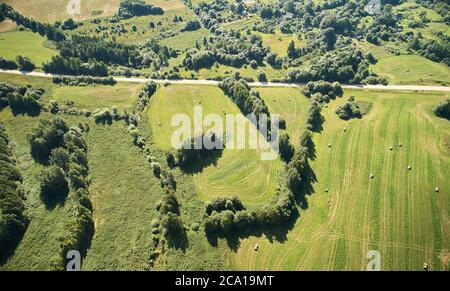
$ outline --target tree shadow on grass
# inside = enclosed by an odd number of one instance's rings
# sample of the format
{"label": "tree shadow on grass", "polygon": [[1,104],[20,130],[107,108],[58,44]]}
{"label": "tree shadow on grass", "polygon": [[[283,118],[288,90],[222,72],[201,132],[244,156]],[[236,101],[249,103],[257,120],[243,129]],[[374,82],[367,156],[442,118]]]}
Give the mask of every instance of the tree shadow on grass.
{"label": "tree shadow on grass", "polygon": [[300,215],[298,211],[295,211],[292,215],[289,220],[281,224],[275,225],[269,227],[259,226],[249,227],[245,229],[241,230],[236,230],[227,234],[223,235],[213,234],[206,234],[207,240],[213,247],[217,247],[219,238],[226,240],[228,246],[233,252],[237,252],[240,246],[241,239],[245,239],[251,237],[255,237],[259,238],[264,237],[272,243],[275,242],[283,243],[287,241],[287,233],[292,230],[296,222]]}
{"label": "tree shadow on grass", "polygon": [[202,173],[204,169],[212,165],[216,166],[219,159],[222,157],[223,153],[223,149],[213,149],[215,150],[210,150],[210,153],[206,156],[199,159],[194,160],[196,161],[191,161],[182,165],[180,165],[180,169],[186,174],[195,174]]}
{"label": "tree shadow on grass", "polygon": [[315,193],[313,186],[314,183],[319,182],[315,173],[308,163],[305,169],[304,175],[303,175],[302,179],[302,183],[299,189],[294,189],[293,192],[296,202],[300,207],[301,209],[305,210],[309,207],[308,206],[307,196],[310,196]]}
{"label": "tree shadow on grass", "polygon": [[28,109],[16,109],[11,108],[11,111],[14,117],[15,117],[19,115],[26,115],[31,117],[35,117],[39,116],[41,112],[41,108],[37,107],[38,108]]}
{"label": "tree shadow on grass", "polygon": [[321,133],[323,130],[323,124],[325,120],[325,118],[321,115],[320,114],[320,119],[318,120],[313,124],[312,123],[312,128],[310,128],[311,131],[315,133]]}
{"label": "tree shadow on grass", "polygon": [[3,241],[1,243],[0,262],[0,266],[4,265],[15,253],[17,247],[20,242],[25,234],[26,228],[21,230],[16,230],[12,228],[15,226],[7,225],[6,224],[5,232],[6,236],[5,240],[9,240],[8,241],[7,243]]}
{"label": "tree shadow on grass", "polygon": [[61,207],[65,205],[66,198],[68,197],[69,191],[69,190],[68,186],[55,193],[53,193],[49,195],[49,193],[46,194],[42,193],[40,195],[41,199],[43,202],[47,210],[52,210],[56,208],[56,206],[61,206]]}

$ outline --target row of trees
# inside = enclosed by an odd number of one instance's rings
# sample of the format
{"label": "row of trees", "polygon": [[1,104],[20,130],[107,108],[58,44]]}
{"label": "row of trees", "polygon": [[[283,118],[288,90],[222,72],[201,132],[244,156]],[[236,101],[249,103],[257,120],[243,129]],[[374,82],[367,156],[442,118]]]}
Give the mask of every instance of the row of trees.
{"label": "row of trees", "polygon": [[33,71],[36,67],[29,58],[20,55],[18,56],[17,56],[15,61],[12,60],[8,60],[2,57],[0,57],[0,69],[9,70],[14,70],[18,69],[22,71]]}
{"label": "row of trees", "polygon": [[119,17],[127,19],[135,16],[154,15],[160,15],[164,14],[164,10],[162,8],[146,3],[142,0],[122,0],[120,3],[118,15]]}
{"label": "row of trees", "polygon": [[258,92],[250,90],[250,88],[245,80],[241,79],[237,80],[233,78],[228,78],[220,82],[219,86],[224,92],[238,107],[244,115],[252,114],[253,113],[257,118],[261,115],[265,114],[270,121],[270,113],[268,108],[264,101],[260,96]]}
{"label": "row of trees", "polygon": [[0,14],[3,18],[8,17],[19,25],[21,25],[26,28],[30,29],[34,32],[38,33],[42,36],[46,36],[49,40],[56,41],[61,41],[66,39],[66,37],[62,31],[53,25],[49,24],[45,24],[26,17],[22,15],[18,12],[8,5],[3,2],[0,6]]}
{"label": "row of trees", "polygon": [[59,43],[58,47],[60,51],[61,56],[66,58],[73,57],[78,58],[84,62],[88,62],[92,59],[109,64],[115,64],[137,68],[141,67],[142,59],[135,45],[123,44],[103,40],[98,38],[86,36],[75,35],[69,40]]}
{"label": "row of trees", "polygon": [[112,77],[102,77],[82,76],[56,76],[52,78],[53,83],[58,84],[62,84],[70,86],[85,86],[91,84],[111,85],[115,85],[117,83],[116,80]]}
{"label": "row of trees", "polygon": [[290,220],[297,211],[295,204],[295,199],[290,191],[288,194],[279,192],[271,202],[256,211],[251,211],[247,210],[238,197],[227,198],[221,197],[215,199],[205,204],[205,218],[204,227],[206,235],[225,236],[235,232],[250,230],[255,230],[255,228],[271,228],[282,224]]}
{"label": "row of trees", "polygon": [[86,75],[93,76],[104,77],[108,75],[108,67],[102,62],[98,62],[93,60],[89,60],[86,64],[78,58],[70,57],[65,57],[57,55],[52,57],[51,61],[44,64],[43,68],[46,73],[60,74],[69,75]]}
{"label": "row of trees", "polygon": [[28,226],[29,220],[25,213],[25,194],[21,184],[22,180],[22,176],[17,166],[9,145],[10,141],[5,129],[2,123],[0,123],[0,251],[0,265],[4,262],[15,248],[21,239]]}
{"label": "row of trees", "polygon": [[28,140],[30,144],[32,157],[38,162],[46,165],[40,176],[40,197],[48,208],[53,208],[56,204],[61,203],[65,200],[70,190],[74,195],[75,204],[72,210],[72,216],[67,226],[68,231],[66,236],[60,238],[60,260],[54,262],[54,268],[59,269],[63,268],[66,262],[66,255],[69,250],[79,250],[84,256],[86,252],[94,233],[94,223],[92,217],[92,204],[89,197],[89,183],[88,178],[89,170],[87,154],[87,146],[82,136],[83,130],[77,127],[69,127],[63,119],[59,118],[42,119],[38,125],[28,136]]}

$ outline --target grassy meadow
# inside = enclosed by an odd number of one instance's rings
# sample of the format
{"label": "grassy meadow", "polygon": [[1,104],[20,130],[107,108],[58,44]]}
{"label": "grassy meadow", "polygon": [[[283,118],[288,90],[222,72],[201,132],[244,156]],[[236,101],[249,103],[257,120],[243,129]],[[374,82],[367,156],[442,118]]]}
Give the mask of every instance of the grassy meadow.
{"label": "grassy meadow", "polygon": [[38,69],[42,68],[43,63],[49,61],[51,57],[59,53],[55,50],[45,46],[46,39],[38,34],[27,30],[23,31],[14,30],[0,33],[0,56],[10,60],[15,60],[18,55],[21,55],[28,58],[35,64]]}

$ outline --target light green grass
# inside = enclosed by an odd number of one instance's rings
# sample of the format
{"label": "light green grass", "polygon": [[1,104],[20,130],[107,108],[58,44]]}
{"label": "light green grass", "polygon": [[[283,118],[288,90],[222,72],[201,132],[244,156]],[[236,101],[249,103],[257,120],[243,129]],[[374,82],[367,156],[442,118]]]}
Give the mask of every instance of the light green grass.
{"label": "light green grass", "polygon": [[52,56],[57,55],[57,51],[43,46],[46,39],[42,37],[38,34],[30,31],[12,31],[8,32],[0,33],[0,56],[11,60],[15,60],[18,55],[21,55],[29,58],[38,68],[42,68],[42,64],[50,60]]}
{"label": "light green grass", "polygon": [[104,85],[91,85],[83,87],[73,86],[55,86],[52,92],[52,98],[62,104],[63,104],[67,101],[73,101],[75,106],[79,108],[94,109],[116,106],[122,109],[127,109],[129,112],[131,108],[136,102],[140,91],[142,87],[142,84],[127,83],[118,83],[114,86]]}
{"label": "light green grass", "polygon": [[[222,156],[215,165],[208,166],[200,173],[192,175],[199,198],[205,201],[218,196],[227,196],[236,195],[240,196],[243,202],[253,208],[259,207],[268,202],[275,192],[282,166],[281,162],[277,159],[273,161],[261,161],[260,150],[239,150],[225,149]],[[219,88],[208,86],[186,86],[173,85],[160,88],[152,98],[150,108],[148,112],[154,136],[155,145],[164,150],[172,150],[171,141],[172,134],[177,128],[171,126],[172,117],[176,114],[187,114],[193,120],[194,105],[202,104],[204,116],[210,113],[215,113],[225,117],[223,110],[228,114],[240,114],[238,109],[223,93]]]}
{"label": "light green grass", "polygon": [[133,145],[132,140],[123,123],[115,123],[111,126],[105,126],[91,125],[90,131],[86,136],[89,152],[90,175],[92,182],[90,186],[91,199],[93,203],[94,211],[93,215],[96,229],[91,247],[87,254],[84,264],[84,270],[143,270],[148,262],[148,256],[151,250],[151,229],[150,222],[158,216],[155,205],[163,193],[158,182],[151,172],[149,166],[138,149]]}
{"label": "light green grass", "polygon": [[371,69],[380,76],[387,77],[392,84],[406,84],[429,85],[444,85],[448,86],[450,83],[450,69],[443,64],[437,63],[420,56],[414,55],[401,55],[397,56],[391,56],[384,58],[380,58],[377,64],[371,66]]}
{"label": "light green grass", "polygon": [[296,147],[299,145],[299,138],[304,129],[306,117],[309,107],[309,100],[296,88],[277,88],[264,87],[260,88],[255,88],[255,90],[259,91],[266,104],[268,107],[271,114],[277,114],[285,119],[287,126],[286,130],[290,136],[292,144]]}
{"label": "light green grass", "polygon": [[[181,28],[184,27],[186,21],[194,18],[195,14],[185,6],[174,10],[168,10],[162,15],[154,15],[135,17],[129,19],[121,20],[119,24],[113,23],[114,24],[109,23],[107,19],[102,19],[101,24],[95,24],[88,20],[84,21],[82,26],[80,26],[76,29],[67,33],[71,34],[76,34],[80,33],[84,34],[101,36],[107,39],[122,43],[142,43],[151,38],[159,37],[162,31],[164,35],[170,31],[178,33]],[[109,31],[112,26],[116,26],[119,25],[124,27],[127,31],[126,33],[116,34],[109,33],[106,36],[105,33]],[[173,20],[174,16],[179,16],[183,18],[183,22],[174,23]],[[109,29],[98,32],[96,30],[99,25],[107,27]],[[157,26],[153,29],[148,26],[151,21]],[[134,25],[136,27],[136,31],[131,30]],[[187,35],[194,39],[195,35]],[[162,25],[157,25],[160,21]],[[195,38],[193,42],[195,45]],[[177,35],[179,38],[181,35]]]}
{"label": "light green grass", "polygon": [[[382,270],[421,270],[424,262],[428,263],[433,271],[448,268],[440,260],[448,262],[449,238],[449,202],[447,193],[450,189],[447,182],[450,175],[450,152],[448,147],[450,127],[448,121],[435,117],[430,111],[433,105],[449,96],[441,93],[412,93],[372,91],[346,91],[346,96],[355,95],[358,100],[374,103],[372,111],[361,120],[341,121],[334,112],[337,106],[347,101],[345,97],[333,102],[323,113],[325,120],[323,132],[314,137],[318,157],[311,165],[318,180],[313,186],[315,193],[307,198],[309,208],[301,211],[301,216],[284,242],[271,242],[264,238],[252,238],[241,241],[241,246],[237,254],[232,253],[230,262],[235,269],[244,270],[365,270],[367,250],[380,250]],[[253,250],[255,243],[259,243],[259,252]],[[434,186],[440,187],[440,193],[435,193]],[[395,148],[392,152],[387,149],[391,145]],[[375,174],[373,181],[369,177],[371,173]],[[412,171],[407,170],[408,165],[412,165]]]}
{"label": "light green grass", "polygon": [[176,49],[185,49],[195,47],[197,41],[201,44],[204,37],[205,37],[209,35],[209,31],[207,29],[203,28],[196,31],[186,31],[172,37],[168,38],[162,40],[160,43]]}
{"label": "light green grass", "polygon": [[381,76],[388,78],[390,84],[404,84],[427,85],[444,85],[448,86],[450,83],[450,71],[448,67],[443,64],[434,62],[421,56],[415,55],[409,55],[403,47],[396,47],[402,54],[397,56],[388,53],[384,48],[388,46],[395,47],[392,43],[381,46],[377,46],[366,42],[361,42],[354,40],[354,42],[358,47],[367,52],[372,52],[378,61],[376,64],[369,66],[371,70]]}

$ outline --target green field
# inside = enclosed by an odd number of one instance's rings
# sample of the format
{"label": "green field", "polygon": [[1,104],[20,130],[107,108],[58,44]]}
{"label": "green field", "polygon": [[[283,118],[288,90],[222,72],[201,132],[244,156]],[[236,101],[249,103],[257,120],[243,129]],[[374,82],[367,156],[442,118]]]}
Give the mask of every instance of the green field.
{"label": "green field", "polygon": [[57,51],[44,46],[46,39],[42,37],[38,34],[30,31],[10,31],[8,32],[0,33],[0,56],[8,59],[13,60],[19,55],[30,58],[30,59],[38,68],[42,68],[42,64],[50,60],[52,56],[56,55]]}
{"label": "green field", "polygon": [[[450,83],[450,70],[446,65],[432,61],[421,56],[407,54],[407,52],[404,48],[391,45],[378,46],[365,42],[361,42],[354,40],[355,44],[366,52],[372,52],[377,59],[378,60],[376,64],[370,66],[371,70],[381,76],[388,78],[390,84],[405,84],[428,85],[444,85],[448,86]],[[397,56],[389,53],[384,49],[388,47],[399,49],[401,54]]]}
{"label": "green field", "polygon": [[259,91],[269,109],[272,114],[278,114],[285,119],[287,124],[289,125],[286,129],[290,136],[292,144],[297,147],[300,135],[304,130],[304,124],[309,105],[309,99],[302,94],[298,88],[274,88],[262,87],[260,88],[255,88],[255,90]]}
{"label": "green field", "polygon": [[73,101],[75,106],[79,108],[84,108],[92,110],[107,107],[111,108],[112,106],[116,106],[122,109],[126,109],[130,110],[137,100],[137,97],[142,87],[142,84],[126,83],[118,83],[114,86],[104,85],[88,86],[84,87],[70,86],[63,86],[55,87],[52,91],[52,98],[62,104],[63,104],[67,101]]}
{"label": "green field", "polygon": [[[315,135],[317,159],[311,164],[318,181],[313,185],[314,193],[307,198],[308,207],[301,211],[301,216],[284,243],[272,242],[260,237],[242,240],[240,249],[236,254],[231,253],[231,264],[235,269],[246,270],[365,270],[367,250],[380,250],[383,270],[420,270],[425,261],[435,270],[448,269],[449,233],[449,221],[448,178],[450,174],[450,134],[450,124],[445,120],[437,118],[429,111],[434,104],[448,96],[436,93],[413,93],[370,91],[347,91],[346,96],[355,95],[358,100],[374,103],[372,111],[361,120],[341,121],[333,111],[346,99],[336,100],[323,112],[325,119],[323,132]],[[261,247],[257,253],[253,249],[256,242]],[[433,190],[437,185],[441,189],[438,194]],[[392,152],[387,149],[391,146],[395,147]],[[412,165],[412,171],[407,170],[408,165]],[[375,178],[370,180],[371,173],[375,174]]]}
{"label": "green field", "polygon": [[[279,174],[282,170],[282,164],[278,159],[274,161],[261,161],[259,150],[236,150],[226,149],[216,165],[212,165],[206,168],[202,172],[192,175],[199,197],[205,201],[217,196],[224,196],[239,195],[244,203],[254,207],[263,205],[268,202],[274,193],[279,179]],[[238,109],[231,100],[226,97],[219,88],[208,86],[190,86],[173,85],[160,88],[152,98],[151,105],[148,112],[155,143],[160,149],[171,150],[171,137],[176,128],[171,126],[172,115],[181,113],[189,115],[193,121],[194,106],[202,104],[204,116],[210,113],[216,113],[225,117],[223,110],[228,114],[240,114]]]}

